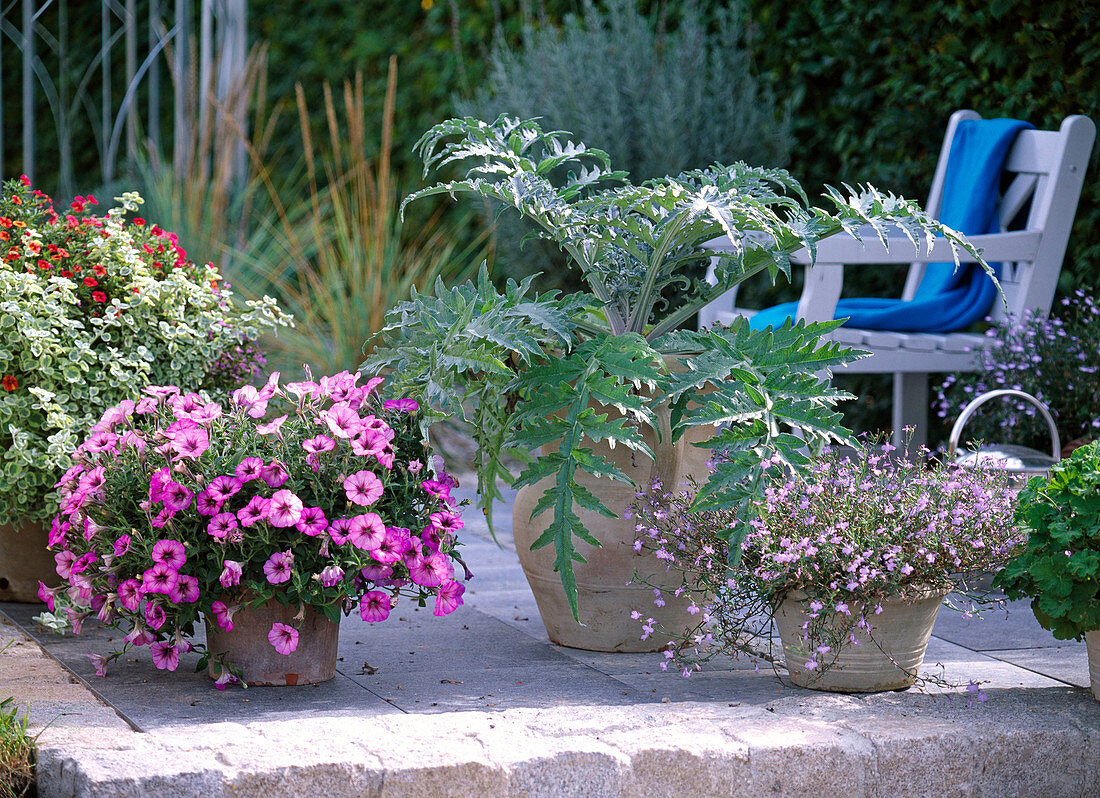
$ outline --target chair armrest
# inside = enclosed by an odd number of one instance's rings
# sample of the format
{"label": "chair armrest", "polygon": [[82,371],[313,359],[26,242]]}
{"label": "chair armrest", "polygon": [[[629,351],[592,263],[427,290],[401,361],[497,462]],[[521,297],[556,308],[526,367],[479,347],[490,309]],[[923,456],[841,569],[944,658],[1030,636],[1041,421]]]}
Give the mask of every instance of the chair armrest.
{"label": "chair armrest", "polygon": [[[931,247],[926,249],[922,241],[918,252],[911,241],[904,237],[891,236],[887,240],[889,247],[885,247],[879,238],[865,236],[862,242],[841,233],[818,243],[816,263],[842,263],[846,265],[883,264],[902,264],[953,261],[951,245],[946,239],[936,238]],[[1014,231],[1010,232],[969,236],[969,240],[987,262],[1034,260],[1042,236],[1041,231]],[[809,264],[809,252],[803,248],[792,255],[792,261],[801,265]],[[963,250],[958,250],[959,262],[975,262],[973,257]]]}

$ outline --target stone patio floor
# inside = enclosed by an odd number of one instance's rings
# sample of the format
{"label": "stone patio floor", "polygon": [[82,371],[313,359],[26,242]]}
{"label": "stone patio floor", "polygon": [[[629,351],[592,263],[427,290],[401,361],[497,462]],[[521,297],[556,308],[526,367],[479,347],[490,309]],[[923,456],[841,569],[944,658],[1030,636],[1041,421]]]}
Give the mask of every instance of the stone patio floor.
{"label": "stone patio floor", "polygon": [[667,796],[1100,796],[1100,704],[1090,695],[1084,643],[1057,641],[1037,624],[1023,601],[978,620],[941,610],[926,659],[925,672],[959,684],[979,682],[981,693],[932,687],[886,694],[836,695],[793,687],[767,662],[725,660],[689,678],[660,670],[661,655],[591,653],[550,644],[510,543],[510,507],[498,507],[501,549],[492,542],[478,512],[468,511],[464,555],[475,573],[459,611],[443,619],[402,604],[387,623],[371,626],[353,616],[342,622],[337,678],[315,687],[214,690],[206,675],[194,673],[195,654],[184,657],[174,675],[155,670],[146,649],[133,650],[104,677],[96,677],[86,655],[110,650],[113,630],[93,627],[77,638],[45,632],[31,621],[39,607],[0,603],[0,661],[0,697],[12,695],[29,709],[32,732],[37,734],[39,791],[43,798],[58,796]]}

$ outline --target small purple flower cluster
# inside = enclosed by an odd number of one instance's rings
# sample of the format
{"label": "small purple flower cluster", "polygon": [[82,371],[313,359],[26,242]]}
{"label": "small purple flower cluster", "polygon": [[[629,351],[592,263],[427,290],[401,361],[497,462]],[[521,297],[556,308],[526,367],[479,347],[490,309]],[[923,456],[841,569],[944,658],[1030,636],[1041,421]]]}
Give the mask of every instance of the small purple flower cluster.
{"label": "small purple flower cluster", "polygon": [[[261,389],[247,384],[233,392],[228,408],[172,386],[146,388],[144,397],[109,408],[74,454],[74,464],[58,483],[62,504],[48,536],[64,586],[39,592],[54,612],[56,602],[78,634],[87,616],[126,627],[125,645],[151,645],[156,667],[175,671],[181,654],[192,649],[185,632],[202,617],[224,629],[233,629],[233,614],[242,606],[257,606],[275,595],[335,613],[356,607],[366,622],[385,621],[398,595],[435,600],[435,616],[447,615],[461,605],[464,586],[454,576],[456,534],[464,525],[450,492],[455,483],[447,473],[424,473],[429,458],[414,416],[419,407],[408,399],[382,401],[375,393],[381,378],[358,386],[359,376],[347,373],[280,386],[276,371]],[[279,653],[289,654],[297,648],[297,629],[275,623],[268,638]],[[99,673],[122,651],[94,660]]]}
{"label": "small purple flower cluster", "polygon": [[262,373],[267,363],[265,352],[259,346],[256,340],[242,336],[237,341],[229,345],[219,353],[216,359],[210,364],[203,384],[214,390],[230,387],[251,381]]}
{"label": "small purple flower cluster", "polygon": [[[806,650],[813,653],[806,667],[811,670],[829,660],[861,630],[869,633],[884,598],[930,589],[966,587],[978,575],[1005,563],[1023,542],[1013,522],[1015,498],[1007,474],[934,463],[928,466],[889,456],[893,447],[885,443],[878,451],[867,449],[850,456],[827,451],[802,475],[789,475],[775,462],[768,467],[771,478],[743,544],[739,566],[730,570],[728,549],[720,532],[737,521],[731,512],[692,512],[693,489],[674,496],[656,489],[638,497],[631,511],[638,520],[635,549],[654,551],[685,576],[677,595],[689,594],[701,619],[689,638],[668,653],[688,674],[715,653],[752,650],[752,642],[769,637],[765,624],[786,596],[799,592],[810,619],[804,627]],[[644,632],[652,632],[653,622],[638,611]]]}
{"label": "small purple flower cluster", "polygon": [[[971,399],[987,391],[1004,388],[1021,390],[1033,395],[1049,407],[1064,441],[1094,437],[1100,430],[1100,304],[1080,289],[1071,297],[1063,298],[1056,316],[1037,315],[1029,311],[1019,318],[1007,318],[997,323],[986,332],[990,340],[977,372],[948,376],[938,390],[935,406],[939,417],[953,419]],[[1006,400],[979,412],[967,426],[967,437],[972,440],[1005,442],[1005,428],[1015,436],[1011,442],[1024,443],[1041,449],[1046,447],[1049,436],[1045,426],[1037,419],[1035,406],[1020,400]]]}

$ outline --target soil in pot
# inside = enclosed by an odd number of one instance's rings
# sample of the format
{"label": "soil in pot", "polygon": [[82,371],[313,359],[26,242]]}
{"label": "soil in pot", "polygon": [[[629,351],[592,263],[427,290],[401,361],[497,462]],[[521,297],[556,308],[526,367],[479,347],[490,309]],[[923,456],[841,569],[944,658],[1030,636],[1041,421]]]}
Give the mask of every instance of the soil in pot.
{"label": "soil in pot", "polygon": [[[303,621],[295,621],[298,607],[286,607],[273,599],[257,608],[240,608],[233,616],[234,627],[230,632],[207,620],[207,648],[212,653],[225,653],[228,661],[242,670],[244,681],[249,685],[263,685],[274,686],[316,684],[334,678],[336,668],[339,626],[312,607],[305,606]],[[268,639],[273,623],[287,624],[298,630],[299,636],[297,649],[288,655],[280,654]],[[212,664],[208,671],[212,679],[218,676]]]}
{"label": "soil in pot", "polygon": [[[802,626],[808,619],[808,610],[803,602],[807,596],[799,590],[789,594],[780,604],[774,617],[783,643],[785,663],[792,682],[799,686],[831,692],[856,693],[906,689],[916,682],[939,609],[948,590],[924,588],[906,595],[886,599],[881,602],[883,612],[874,616],[872,607],[868,612],[873,628],[870,633],[860,628],[853,629],[858,644],[849,642],[837,651],[817,656],[817,661],[830,667],[807,670],[805,666],[810,659],[808,645],[802,638]],[[863,608],[856,602],[849,602],[851,618],[858,618]],[[850,618],[834,613],[835,623],[842,628],[848,625]]]}

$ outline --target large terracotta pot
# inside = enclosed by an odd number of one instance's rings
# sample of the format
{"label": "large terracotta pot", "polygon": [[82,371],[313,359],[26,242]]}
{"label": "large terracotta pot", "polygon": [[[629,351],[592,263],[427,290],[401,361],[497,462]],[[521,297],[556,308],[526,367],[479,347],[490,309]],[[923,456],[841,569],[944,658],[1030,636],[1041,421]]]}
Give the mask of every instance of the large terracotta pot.
{"label": "large terracotta pot", "polygon": [[37,596],[39,580],[51,586],[59,583],[53,554],[47,550],[48,528],[43,523],[25,522],[9,522],[0,524],[0,602],[40,602]]}
{"label": "large terracotta pot", "polygon": [[[817,661],[830,666],[826,669],[806,670],[805,666],[810,657],[806,642],[802,638],[802,626],[809,618],[803,601],[807,596],[800,591],[790,592],[777,609],[775,620],[783,645],[785,663],[793,684],[818,690],[849,693],[907,689],[914,684],[923,661],[935,620],[947,590],[925,588],[881,602],[883,611],[872,619],[873,628],[870,637],[864,629],[853,629],[859,645],[849,642],[838,651],[818,656]],[[849,602],[849,611],[857,618],[862,609],[858,602]],[[850,618],[834,613],[837,626],[845,627]]]}
{"label": "large terracotta pot", "polygon": [[[306,606],[302,622],[293,620],[298,608],[282,606],[274,599],[255,609],[241,608],[233,616],[234,630],[227,631],[208,621],[206,626],[207,648],[212,653],[225,653],[228,661],[242,670],[246,684],[276,686],[314,684],[332,679],[336,668],[339,625],[311,607]],[[296,650],[288,655],[280,654],[269,641],[268,635],[276,621],[298,629],[299,639]],[[212,664],[208,672],[213,679],[218,677]]]}
{"label": "large terracotta pot", "polygon": [[[641,641],[642,625],[630,616],[633,609],[657,620],[662,629],[689,631],[699,620],[687,612],[690,601],[667,596],[665,607],[655,607],[653,589],[643,584],[628,584],[637,573],[649,583],[677,587],[681,582],[680,573],[666,573],[666,564],[650,554],[642,555],[634,552],[635,522],[621,515],[635,497],[632,486],[609,479],[597,479],[582,471],[576,481],[596,495],[617,517],[612,519],[577,507],[577,512],[586,529],[602,544],[599,548],[575,539],[576,549],[588,562],[574,562],[580,623],[574,620],[558,573],[553,569],[554,545],[530,551],[531,544],[551,525],[552,509],[531,520],[532,509],[552,482],[550,478],[518,491],[513,510],[513,530],[517,552],[551,642],[588,650],[615,652],[641,652],[663,650],[672,638],[655,634]],[[604,443],[590,445],[593,450],[617,465],[638,487],[646,487],[657,477],[668,490],[676,489],[691,475],[700,483],[706,479],[709,450],[690,445],[711,438],[713,429],[691,429],[678,441],[672,444],[667,408],[657,411],[663,435],[659,443],[650,428],[643,428],[643,437],[656,455],[656,462],[621,445],[612,449]]]}
{"label": "large terracotta pot", "polygon": [[1085,633],[1091,689],[1093,695],[1096,700],[1100,702],[1100,630],[1093,630]]}

